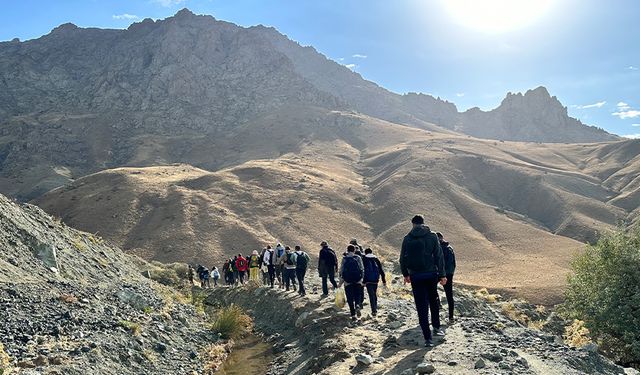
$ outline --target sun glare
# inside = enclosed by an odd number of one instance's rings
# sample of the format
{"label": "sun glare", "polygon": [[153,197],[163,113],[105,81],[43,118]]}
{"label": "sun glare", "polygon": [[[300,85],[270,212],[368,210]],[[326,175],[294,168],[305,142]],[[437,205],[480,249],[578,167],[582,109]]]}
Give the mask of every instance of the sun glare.
{"label": "sun glare", "polygon": [[549,8],[554,0],[442,0],[448,10],[456,21],[462,25],[469,28],[490,33],[497,33],[509,31],[525,27],[531,24],[541,17]]}

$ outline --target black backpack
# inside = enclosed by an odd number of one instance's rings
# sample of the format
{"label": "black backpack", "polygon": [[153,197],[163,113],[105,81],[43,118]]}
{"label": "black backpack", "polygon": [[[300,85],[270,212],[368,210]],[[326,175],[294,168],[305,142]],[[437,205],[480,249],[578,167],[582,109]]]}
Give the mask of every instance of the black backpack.
{"label": "black backpack", "polygon": [[344,256],[344,263],[343,267],[342,276],[345,282],[352,284],[352,283],[356,283],[363,279],[363,273],[360,269],[357,261],[356,256]]}
{"label": "black backpack", "polygon": [[294,265],[294,263],[292,257],[293,253],[287,253],[286,256],[286,264],[289,265]]}
{"label": "black backpack", "polygon": [[302,253],[297,254],[297,258],[296,267],[298,269],[306,269],[308,265],[308,257],[306,253],[302,252]]}

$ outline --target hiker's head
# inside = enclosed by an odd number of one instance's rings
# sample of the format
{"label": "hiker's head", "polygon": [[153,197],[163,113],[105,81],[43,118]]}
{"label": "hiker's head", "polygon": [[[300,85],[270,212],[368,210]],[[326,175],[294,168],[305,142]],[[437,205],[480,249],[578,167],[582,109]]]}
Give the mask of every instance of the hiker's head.
{"label": "hiker's head", "polygon": [[269,244],[267,247],[268,250],[272,248],[271,247]]}
{"label": "hiker's head", "polygon": [[257,250],[253,250],[252,254],[254,255],[258,255],[258,251]]}
{"label": "hiker's head", "polygon": [[442,233],[438,232],[436,234],[439,240],[443,240],[443,236]]}
{"label": "hiker's head", "polygon": [[351,245],[356,245],[358,244],[357,239],[353,238],[355,239],[351,239],[350,242]]}
{"label": "hiker's head", "polygon": [[282,246],[279,242],[277,245],[277,247],[281,247]]}
{"label": "hiker's head", "polygon": [[414,227],[424,225],[424,217],[421,215],[415,215],[412,219],[411,221]]}
{"label": "hiker's head", "polygon": [[368,249],[365,249],[364,253],[367,254],[372,254],[372,249],[370,248],[366,248]]}
{"label": "hiker's head", "polygon": [[237,257],[241,257],[242,255],[243,254],[238,254]]}
{"label": "hiker's head", "polygon": [[328,247],[328,243],[326,241],[322,241],[320,245],[322,246],[320,247]]}
{"label": "hiker's head", "polygon": [[289,246],[287,246],[286,245],[285,250],[291,250]]}
{"label": "hiker's head", "polygon": [[301,250],[301,247],[298,245],[295,246],[295,251],[297,251]]}
{"label": "hiker's head", "polygon": [[351,245],[348,245],[347,250],[347,252],[352,253],[356,252],[355,251],[355,246]]}

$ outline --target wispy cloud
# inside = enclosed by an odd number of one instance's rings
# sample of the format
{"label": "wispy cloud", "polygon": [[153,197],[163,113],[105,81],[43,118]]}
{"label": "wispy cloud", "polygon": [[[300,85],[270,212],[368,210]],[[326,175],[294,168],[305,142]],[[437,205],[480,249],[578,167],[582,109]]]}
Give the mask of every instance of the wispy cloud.
{"label": "wispy cloud", "polygon": [[136,15],[128,14],[129,13],[125,13],[123,14],[117,15],[113,15],[112,17],[113,19],[122,20],[135,20],[140,18]]}
{"label": "wispy cloud", "polygon": [[357,65],[355,64],[347,64],[344,66],[352,70],[356,70],[354,69],[357,68]]}
{"label": "wispy cloud", "polygon": [[164,7],[171,7],[186,2],[186,0],[151,0],[152,3],[155,3],[160,5]]}
{"label": "wispy cloud", "polygon": [[352,57],[355,58],[365,59],[369,56],[362,54],[353,54]]}
{"label": "wispy cloud", "polygon": [[456,93],[456,95],[455,93],[456,97],[464,97],[465,95],[465,93]]}
{"label": "wispy cloud", "polygon": [[630,134],[626,135],[622,135],[622,137],[632,139],[640,139],[640,134]]}
{"label": "wispy cloud", "polygon": [[602,101],[591,104],[583,105],[575,105],[572,107],[579,109],[601,108],[606,104],[606,101]]}
{"label": "wispy cloud", "polygon": [[636,127],[640,127],[640,124],[634,123],[635,124],[631,124],[631,126]]}
{"label": "wispy cloud", "polygon": [[628,68],[628,70],[632,70],[634,71],[639,69],[638,67],[632,66],[628,66],[627,70]]}
{"label": "wispy cloud", "polygon": [[339,61],[342,62],[346,59],[344,57],[340,57],[336,59]]}
{"label": "wispy cloud", "polygon": [[616,105],[618,110],[617,111],[612,113],[612,115],[624,120],[625,119],[640,117],[640,110],[633,109],[630,105],[624,102],[620,102]]}

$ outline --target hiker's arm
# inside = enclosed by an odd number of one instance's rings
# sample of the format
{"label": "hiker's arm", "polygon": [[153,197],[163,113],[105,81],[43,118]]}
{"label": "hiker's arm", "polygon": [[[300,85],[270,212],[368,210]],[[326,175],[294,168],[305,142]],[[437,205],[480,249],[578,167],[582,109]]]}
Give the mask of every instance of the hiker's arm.
{"label": "hiker's arm", "polygon": [[438,274],[440,280],[441,279],[446,278],[446,274],[444,258],[442,249],[439,242],[436,237],[436,240],[434,241],[435,245],[434,259]]}
{"label": "hiker's arm", "polygon": [[381,261],[377,258],[375,258],[376,262],[377,262],[378,268],[379,269],[383,284],[386,284],[386,275],[385,275]]}
{"label": "hiker's arm", "polygon": [[402,244],[399,262],[400,264],[402,274],[405,278],[409,276],[408,267],[407,269],[407,264],[405,264],[404,257],[406,250],[406,237]]}

